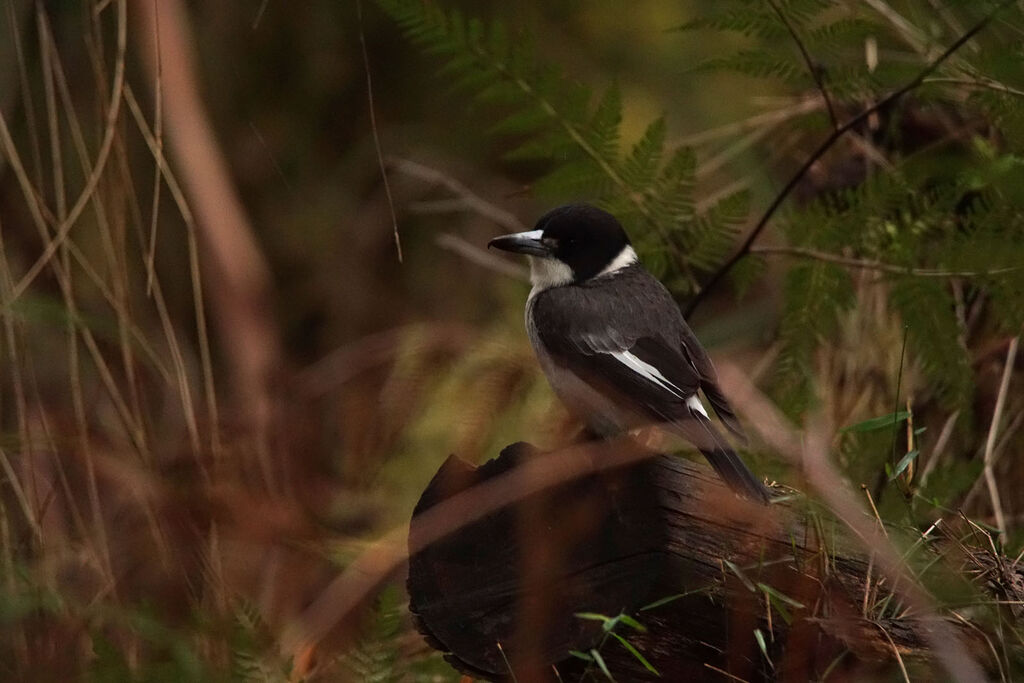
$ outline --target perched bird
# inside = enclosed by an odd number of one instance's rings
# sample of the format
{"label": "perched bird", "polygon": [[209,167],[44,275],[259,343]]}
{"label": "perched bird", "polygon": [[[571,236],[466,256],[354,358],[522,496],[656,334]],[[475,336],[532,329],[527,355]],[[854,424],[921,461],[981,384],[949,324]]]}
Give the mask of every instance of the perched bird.
{"label": "perched bird", "polygon": [[719,387],[713,365],[666,288],[641,265],[620,222],[612,215],[591,205],[575,204],[554,209],[540,218],[534,230],[497,237],[488,246],[529,256],[532,289],[526,304],[527,333],[549,383],[568,409],[598,436],[605,437],[653,423],[678,434],[697,447],[732,490],[750,500],[767,503],[770,495],[764,484],[753,475],[710,420],[698,394],[700,389],[726,427],[741,439],[746,440],[736,416]]}

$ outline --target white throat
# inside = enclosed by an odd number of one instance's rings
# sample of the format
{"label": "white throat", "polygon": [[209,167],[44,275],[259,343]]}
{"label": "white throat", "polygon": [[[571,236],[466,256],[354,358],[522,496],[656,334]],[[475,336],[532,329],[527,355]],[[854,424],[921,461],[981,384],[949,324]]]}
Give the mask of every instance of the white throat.
{"label": "white throat", "polygon": [[571,268],[563,262],[553,257],[547,257],[529,256],[530,272],[530,280],[532,287],[530,298],[547,289],[570,284],[574,278]]}
{"label": "white throat", "polygon": [[[547,289],[570,284],[574,281],[574,275],[572,270],[567,264],[553,257],[545,257],[529,256],[531,289],[530,298]],[[609,276],[631,265],[635,264],[638,260],[635,250],[627,244],[619,253],[596,277],[604,277]]]}

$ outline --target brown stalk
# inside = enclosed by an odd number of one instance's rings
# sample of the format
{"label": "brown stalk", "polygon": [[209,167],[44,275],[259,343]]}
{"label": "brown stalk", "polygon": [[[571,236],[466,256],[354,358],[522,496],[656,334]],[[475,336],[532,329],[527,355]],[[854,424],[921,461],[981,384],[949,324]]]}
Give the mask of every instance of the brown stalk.
{"label": "brown stalk", "polygon": [[822,424],[815,424],[803,434],[798,433],[768,400],[749,381],[741,370],[730,363],[723,363],[718,368],[721,384],[738,410],[777,453],[793,460],[800,465],[810,485],[873,556],[876,566],[892,583],[894,589],[912,610],[934,655],[954,680],[980,682],[986,680],[983,671],[964,645],[934,611],[929,595],[909,571],[900,554],[889,539],[879,531],[873,519],[865,515],[842,478],[828,459],[829,434]]}
{"label": "brown stalk", "polygon": [[[194,210],[199,242],[203,249],[202,265],[210,284],[206,290],[225,355],[231,365],[236,392],[246,416],[254,430],[263,475],[269,488],[274,488],[266,443],[273,405],[271,383],[281,364],[280,334],[272,314],[270,272],[236,192],[199,93],[198,79],[191,51],[192,39],[183,3],[178,0],[138,3],[139,39],[154,85],[159,77],[163,91],[163,123],[189,202]],[[201,283],[196,272],[192,272],[194,291]],[[200,326],[204,326],[201,305],[197,305]],[[159,68],[155,57],[159,49]]]}
{"label": "brown stalk", "polygon": [[1018,349],[1019,337],[1014,337],[1009,344],[1002,376],[984,451],[984,477],[991,501],[1000,538],[1005,541],[1006,533],[1006,521],[994,472],[994,451],[1002,417],[1004,410],[1010,381]]}

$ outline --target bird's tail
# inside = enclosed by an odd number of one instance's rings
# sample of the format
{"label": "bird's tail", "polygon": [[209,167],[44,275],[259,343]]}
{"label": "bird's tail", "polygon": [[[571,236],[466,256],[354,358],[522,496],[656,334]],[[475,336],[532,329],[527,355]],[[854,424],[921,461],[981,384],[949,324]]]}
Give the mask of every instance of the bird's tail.
{"label": "bird's tail", "polygon": [[749,500],[767,504],[770,499],[770,494],[766,486],[748,469],[739,456],[706,417],[691,410],[688,418],[674,421],[670,424],[674,430],[697,447],[724,482],[736,493]]}

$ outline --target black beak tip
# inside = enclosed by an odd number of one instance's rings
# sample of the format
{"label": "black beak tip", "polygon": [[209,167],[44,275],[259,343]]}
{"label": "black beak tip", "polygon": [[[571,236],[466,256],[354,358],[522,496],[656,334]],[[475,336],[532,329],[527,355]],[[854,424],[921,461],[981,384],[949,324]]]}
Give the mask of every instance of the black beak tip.
{"label": "black beak tip", "polygon": [[515,234],[501,235],[490,240],[488,244],[488,248],[493,248],[512,253],[536,256],[547,256],[550,252],[547,246],[543,244],[532,235],[528,235],[524,233],[517,233]]}
{"label": "black beak tip", "polygon": [[487,247],[509,252],[516,252],[520,251],[521,244],[516,235],[501,235],[491,239],[488,243]]}

